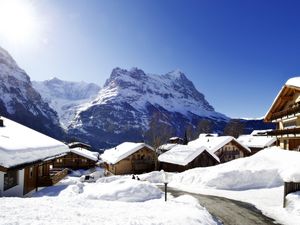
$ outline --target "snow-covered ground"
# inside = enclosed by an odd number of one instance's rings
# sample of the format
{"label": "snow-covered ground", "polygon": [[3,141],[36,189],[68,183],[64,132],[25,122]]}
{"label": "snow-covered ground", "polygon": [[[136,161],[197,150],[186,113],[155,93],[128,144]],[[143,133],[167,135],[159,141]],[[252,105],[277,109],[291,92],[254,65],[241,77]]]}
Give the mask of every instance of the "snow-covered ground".
{"label": "snow-covered ground", "polygon": [[[283,150],[277,147],[272,147],[259,152],[253,156],[239,159],[213,167],[192,169],[178,174],[169,175],[170,182],[170,186],[182,189],[191,192],[225,197],[250,203],[254,205],[266,215],[274,219],[281,224],[295,225],[300,223],[300,192],[287,195],[287,207],[283,209],[283,178],[288,179],[298,178],[296,171],[300,172],[300,153]],[[290,174],[294,175],[289,178]]]}
{"label": "snow-covered ground", "polygon": [[[0,198],[0,224],[29,224],[31,225],[40,224],[107,224],[111,225],[118,224],[122,225],[131,224],[137,225],[140,224],[157,224],[161,225],[166,224],[196,224],[194,225],[203,224],[208,225],[217,224],[204,207],[200,206],[196,199],[188,195],[175,198],[171,198],[165,203],[162,191],[153,184],[148,181],[140,181],[131,179],[131,176],[120,176],[105,178],[100,178],[96,183],[81,183],[79,177],[71,176],[61,182],[59,185],[46,188],[38,192],[32,198]],[[159,180],[161,173],[157,172],[145,176],[148,178],[152,177],[154,182]],[[82,171],[72,174],[81,176]]]}
{"label": "snow-covered ground", "polygon": [[163,194],[154,184],[161,183],[167,180],[170,186],[182,189],[190,192],[221,196],[246,202],[253,204],[265,214],[282,224],[295,225],[300,223],[300,192],[292,193],[287,196],[287,207],[283,209],[283,179],[300,181],[300,153],[278,149],[276,146],[259,152],[253,156],[235,160],[227,163],[205,168],[197,168],[180,173],[167,173],[160,171],[139,175],[140,181],[131,179],[131,176],[115,176],[99,178],[95,183],[80,182],[80,176],[85,172],[76,171],[69,177],[56,186],[46,188],[37,193],[31,198],[0,198],[0,224],[111,224],[217,224],[210,215],[192,196],[183,196],[176,198],[169,197],[169,201],[164,203]]}

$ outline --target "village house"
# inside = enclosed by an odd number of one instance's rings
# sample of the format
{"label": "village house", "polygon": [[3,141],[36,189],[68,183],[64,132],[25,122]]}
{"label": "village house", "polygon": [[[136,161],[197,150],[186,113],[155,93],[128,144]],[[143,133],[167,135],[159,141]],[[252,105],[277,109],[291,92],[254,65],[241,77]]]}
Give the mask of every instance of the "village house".
{"label": "village house", "polygon": [[53,161],[53,167],[56,168],[66,168],[75,170],[80,169],[87,169],[95,167],[97,162],[98,162],[99,153],[98,152],[90,151],[91,147],[90,146],[83,143],[75,142],[77,143],[72,143],[68,144],[68,145],[70,149],[68,153],[63,156],[58,158]]}
{"label": "village house", "polygon": [[31,129],[15,122],[4,117],[0,117],[0,196],[21,196],[28,195],[40,187],[52,185],[60,180],[67,175],[67,169],[54,169],[52,164],[54,159],[65,155],[69,150],[68,146],[63,143],[56,140]]}
{"label": "village house", "polygon": [[180,172],[197,167],[204,167],[211,166],[215,165],[219,163],[219,158],[215,154],[211,154],[203,145],[197,148],[185,145],[177,145],[172,148],[159,156],[158,159],[159,163],[159,167],[165,171],[172,172]]}
{"label": "village house", "polygon": [[251,133],[252,134],[247,135],[243,135],[239,136],[237,140],[241,143],[251,149],[251,155],[252,155],[265,148],[267,148],[276,145],[276,143],[277,139],[274,137],[266,136],[266,133],[272,130],[269,130],[265,131],[265,130],[256,130]]}
{"label": "village house", "polygon": [[241,143],[233,137],[231,136],[219,136],[216,134],[200,134],[198,139],[189,142],[188,145],[192,147],[197,148],[204,146],[210,154],[214,154],[219,158],[219,162],[222,163],[230,161],[234,159],[240,158],[243,157],[248,156],[251,154],[251,150],[246,146]]}
{"label": "village house", "polygon": [[281,89],[273,102],[264,119],[265,122],[269,122],[276,123],[276,130],[268,132],[268,136],[277,137],[278,141],[277,145],[284,149],[290,150],[294,150],[299,151],[300,149],[300,86],[300,77],[296,77],[288,80],[284,86]]}
{"label": "village house", "polygon": [[155,164],[155,150],[150,146],[144,143],[125,142],[115,147],[107,150],[99,157],[104,161],[104,166],[107,172],[111,173],[115,175],[128,174],[139,174],[145,172],[149,172],[154,170]]}

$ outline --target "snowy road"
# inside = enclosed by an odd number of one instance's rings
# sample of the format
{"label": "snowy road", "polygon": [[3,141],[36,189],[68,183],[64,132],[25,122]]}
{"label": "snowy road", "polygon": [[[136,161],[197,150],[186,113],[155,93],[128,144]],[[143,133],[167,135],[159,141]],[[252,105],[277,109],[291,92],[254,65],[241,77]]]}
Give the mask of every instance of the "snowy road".
{"label": "snowy road", "polygon": [[172,188],[168,188],[168,193],[170,193],[175,197],[186,194],[190,195],[198,199],[200,204],[206,208],[218,221],[225,225],[265,225],[274,224],[274,220],[270,218],[265,216],[257,209],[253,205],[246,203],[225,198],[213,196],[197,194],[187,192]]}

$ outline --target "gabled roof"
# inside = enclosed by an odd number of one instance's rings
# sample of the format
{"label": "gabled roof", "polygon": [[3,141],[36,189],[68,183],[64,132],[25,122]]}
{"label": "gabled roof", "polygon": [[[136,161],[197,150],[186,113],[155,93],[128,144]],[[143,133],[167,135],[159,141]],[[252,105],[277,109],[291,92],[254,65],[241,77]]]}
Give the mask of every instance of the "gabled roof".
{"label": "gabled roof", "polygon": [[261,136],[245,135],[241,135],[237,140],[241,143],[251,148],[263,148],[268,147],[275,143],[276,142],[276,138],[275,137],[265,136]]}
{"label": "gabled roof", "polygon": [[294,94],[294,91],[299,91],[300,93],[300,77],[293,77],[295,78],[290,78],[283,86],[277,95],[268,111],[267,112],[264,118],[264,121],[269,122],[271,122],[271,114],[275,112],[286,103],[286,99],[285,98],[290,96]]}
{"label": "gabled roof", "polygon": [[0,127],[0,166],[6,168],[10,168],[25,164],[31,163],[44,160],[50,157],[61,155],[69,151],[68,146],[61,142],[54,139],[29,128],[6,118],[2,116],[1,119],[3,119],[4,127]]}
{"label": "gabled roof", "polygon": [[144,143],[137,143],[129,142],[125,142],[115,147],[104,151],[104,153],[100,156],[103,161],[108,163],[115,164],[123,159],[124,159],[130,155],[143,148],[143,147],[147,147],[153,151],[155,150],[150,146]]}
{"label": "gabled roof", "polygon": [[201,154],[206,151],[213,157],[214,157],[216,161],[220,162],[219,158],[214,154],[209,153],[205,147],[203,146],[196,148],[190,146],[184,145],[177,145],[170,150],[160,155],[158,158],[159,161],[184,166],[188,164],[194,160],[195,158]]}
{"label": "gabled roof", "polygon": [[86,149],[78,147],[70,149],[70,152],[72,152],[76,154],[84,157],[94,161],[98,161],[98,157],[99,153],[97,152],[90,151]]}
{"label": "gabled roof", "polygon": [[198,139],[194,140],[189,142],[188,145],[189,146],[196,148],[202,146],[206,147],[207,149],[211,154],[216,152],[217,151],[225,145],[232,141],[233,141],[241,146],[248,151],[251,152],[251,151],[248,147],[237,141],[234,137],[230,136],[206,136],[202,134],[200,134]]}

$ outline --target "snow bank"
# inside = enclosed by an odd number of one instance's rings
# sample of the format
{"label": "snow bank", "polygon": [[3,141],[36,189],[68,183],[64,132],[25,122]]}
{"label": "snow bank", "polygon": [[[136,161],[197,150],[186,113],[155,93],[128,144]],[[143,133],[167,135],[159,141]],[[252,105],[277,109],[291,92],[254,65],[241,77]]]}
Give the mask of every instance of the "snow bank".
{"label": "snow bank", "polygon": [[180,196],[182,197],[171,199],[165,203],[163,199],[159,199],[143,202],[134,203],[132,202],[104,201],[70,197],[71,198],[53,197],[31,198],[0,198],[1,224],[11,224],[50,225],[54,224],[67,225],[83,225],[81,224],[95,225],[168,225],[172,224],[177,225],[185,224],[194,225],[213,225],[217,224],[207,210],[198,204],[195,199],[189,196]]}
{"label": "snow bank", "polygon": [[155,186],[148,182],[129,179],[124,180],[118,180],[108,183],[101,183],[99,182],[94,185],[87,186],[84,190],[84,195],[89,199],[98,199],[110,201],[115,201],[136,202],[140,202],[147,201],[153,199],[158,199],[162,197],[162,191]]}
{"label": "snow bank", "polygon": [[[299,217],[300,217],[300,192],[293,192],[295,193],[288,194],[286,197],[286,204],[287,202],[286,210],[291,213],[298,216]],[[297,219],[299,220],[299,218]]]}
{"label": "snow bank", "polygon": [[283,183],[283,179],[281,175],[295,167],[295,171],[300,171],[300,164],[299,166],[300,156],[299,152],[295,152],[283,150],[277,147],[273,147],[261,151],[250,157],[238,159],[227,163],[218,165],[213,167],[192,169],[173,176],[171,185],[176,185],[180,184],[187,185],[195,185],[210,188],[229,190],[243,190],[259,188],[268,188],[281,186]]}

